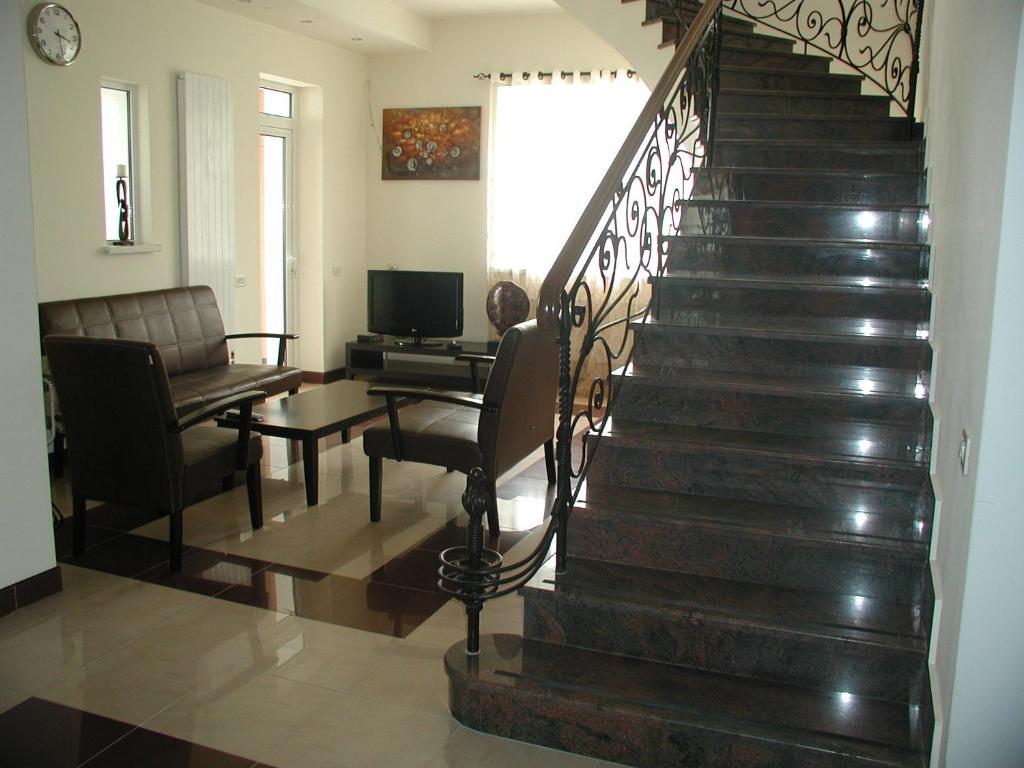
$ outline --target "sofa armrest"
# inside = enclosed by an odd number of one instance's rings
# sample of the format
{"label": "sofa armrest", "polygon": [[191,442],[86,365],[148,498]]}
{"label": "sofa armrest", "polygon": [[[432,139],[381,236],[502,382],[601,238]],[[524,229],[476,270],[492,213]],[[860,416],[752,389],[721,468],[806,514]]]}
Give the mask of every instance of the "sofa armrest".
{"label": "sofa armrest", "polygon": [[248,390],[243,392],[218,400],[178,418],[176,422],[168,426],[171,432],[180,433],[193,426],[209,419],[233,407],[240,407],[243,411],[242,417],[246,416],[244,410],[248,408],[248,417],[239,419],[248,423],[251,419],[251,410],[253,402],[267,397],[267,393],[260,390]]}
{"label": "sofa armrest", "polygon": [[287,340],[296,340],[300,337],[298,333],[246,332],[248,333],[240,333],[226,334],[225,340],[252,338],[275,338],[279,339],[279,344],[277,366],[283,366],[285,361]]}

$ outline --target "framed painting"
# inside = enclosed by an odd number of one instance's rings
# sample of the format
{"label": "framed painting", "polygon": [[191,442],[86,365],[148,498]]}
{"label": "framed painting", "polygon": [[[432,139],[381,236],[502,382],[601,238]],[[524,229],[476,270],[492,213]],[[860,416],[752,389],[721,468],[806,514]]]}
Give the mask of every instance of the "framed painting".
{"label": "framed painting", "polygon": [[480,175],[481,107],[431,108],[383,109],[382,180],[416,179],[423,180],[478,180]]}

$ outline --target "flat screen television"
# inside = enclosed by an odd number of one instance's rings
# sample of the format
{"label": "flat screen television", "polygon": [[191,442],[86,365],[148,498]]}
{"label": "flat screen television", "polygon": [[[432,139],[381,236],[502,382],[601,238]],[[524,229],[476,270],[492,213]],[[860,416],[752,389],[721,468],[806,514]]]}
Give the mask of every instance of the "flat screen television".
{"label": "flat screen television", "polygon": [[463,334],[463,273],[396,270],[368,270],[368,328],[370,332],[410,338],[413,345],[429,344],[427,337],[452,339]]}

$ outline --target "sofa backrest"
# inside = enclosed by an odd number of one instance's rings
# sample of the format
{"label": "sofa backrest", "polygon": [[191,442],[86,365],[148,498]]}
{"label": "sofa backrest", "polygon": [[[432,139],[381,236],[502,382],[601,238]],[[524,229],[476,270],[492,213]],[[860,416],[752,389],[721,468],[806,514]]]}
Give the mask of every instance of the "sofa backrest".
{"label": "sofa backrest", "polygon": [[169,375],[173,376],[228,363],[228,351],[223,323],[214,293],[208,286],[189,286],[179,288],[40,303],[39,310],[41,336],[52,334],[68,334],[93,337],[126,339],[151,342],[158,347]]}

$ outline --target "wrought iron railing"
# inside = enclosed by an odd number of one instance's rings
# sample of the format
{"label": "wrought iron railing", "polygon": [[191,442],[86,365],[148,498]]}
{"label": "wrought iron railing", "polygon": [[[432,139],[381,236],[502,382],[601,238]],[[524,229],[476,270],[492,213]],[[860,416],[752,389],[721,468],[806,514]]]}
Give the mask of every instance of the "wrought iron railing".
{"label": "wrought iron railing", "polygon": [[[556,547],[556,572],[565,570],[569,515],[581,491],[596,445],[612,413],[621,379],[614,374],[631,360],[635,325],[647,319],[651,304],[650,278],[663,273],[670,237],[678,232],[693,187],[695,170],[711,157],[723,0],[708,0],[700,11],[541,287],[536,318],[542,327],[559,329],[560,370],[558,404],[556,497],[541,541],[526,558],[505,564],[499,553],[485,547],[482,521],[487,502],[482,470],[470,472],[463,503],[471,519],[466,546],[449,549],[441,554],[438,588],[466,603],[468,622],[467,652],[477,653],[479,645],[479,614],[484,601],[515,591],[528,582],[548,559],[553,541]],[[573,435],[586,433],[573,450]]]}

